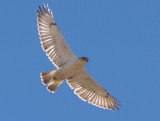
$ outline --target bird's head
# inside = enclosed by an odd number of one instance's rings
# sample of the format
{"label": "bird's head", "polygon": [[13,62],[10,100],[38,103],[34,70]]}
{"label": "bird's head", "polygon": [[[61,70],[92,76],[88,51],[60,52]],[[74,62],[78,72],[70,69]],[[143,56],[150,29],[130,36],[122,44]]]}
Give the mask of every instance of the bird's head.
{"label": "bird's head", "polygon": [[88,62],[90,60],[86,57],[81,57],[78,59],[82,59],[84,61]]}

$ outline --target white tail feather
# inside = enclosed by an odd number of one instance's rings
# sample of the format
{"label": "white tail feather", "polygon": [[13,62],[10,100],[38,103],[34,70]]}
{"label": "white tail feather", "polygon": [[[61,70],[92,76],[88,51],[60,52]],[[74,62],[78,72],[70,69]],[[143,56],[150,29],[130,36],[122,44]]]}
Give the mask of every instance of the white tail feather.
{"label": "white tail feather", "polygon": [[41,76],[41,79],[44,85],[48,85],[47,89],[52,92],[54,93],[56,91],[63,81],[64,80],[54,80],[54,78],[56,74],[56,70],[52,70],[54,71],[42,72],[40,76]]}

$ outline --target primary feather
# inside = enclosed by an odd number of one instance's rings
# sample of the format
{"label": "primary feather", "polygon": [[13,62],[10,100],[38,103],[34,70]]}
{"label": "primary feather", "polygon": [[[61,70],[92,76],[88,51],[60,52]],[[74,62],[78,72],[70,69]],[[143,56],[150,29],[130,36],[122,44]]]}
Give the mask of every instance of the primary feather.
{"label": "primary feather", "polygon": [[53,13],[49,10],[48,6],[48,4],[46,8],[44,4],[43,5],[44,13],[43,11],[40,6],[38,11],[37,9],[38,23],[38,28],[40,37],[43,50],[46,51],[47,55],[49,58],[57,68],[60,68],[65,62],[71,58],[72,58],[76,57],[71,50],[65,41],[63,36],[61,32],[57,26],[52,14]]}

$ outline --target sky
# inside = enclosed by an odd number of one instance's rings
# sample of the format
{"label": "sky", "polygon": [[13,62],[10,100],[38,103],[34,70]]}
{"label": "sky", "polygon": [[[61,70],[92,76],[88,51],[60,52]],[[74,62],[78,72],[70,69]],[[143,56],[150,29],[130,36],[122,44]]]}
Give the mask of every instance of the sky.
{"label": "sky", "polygon": [[[0,73],[1,77],[0,92],[0,121],[159,121],[160,97],[160,35],[160,0],[154,0],[88,0],[28,0],[24,1],[20,0],[2,0],[0,9],[1,13],[0,26],[1,39],[0,52],[1,57],[0,62]],[[89,58],[89,62],[86,66],[86,69],[94,79],[106,89],[107,89],[110,94],[117,98],[121,105],[119,111],[113,111],[102,109],[82,101],[73,92],[67,84],[66,81],[62,84],[55,94],[48,92],[42,83],[40,77],[40,73],[56,69],[52,64],[41,47],[37,27],[37,15],[36,11],[39,5],[42,5],[43,3],[48,4],[54,15],[56,22],[69,46],[78,57],[85,56]]]}

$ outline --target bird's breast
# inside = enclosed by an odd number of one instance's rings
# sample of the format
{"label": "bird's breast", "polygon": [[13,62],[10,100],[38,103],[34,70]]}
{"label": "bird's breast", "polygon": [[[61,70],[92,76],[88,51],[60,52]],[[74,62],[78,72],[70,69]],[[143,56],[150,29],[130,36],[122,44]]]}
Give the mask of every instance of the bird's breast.
{"label": "bird's breast", "polygon": [[55,78],[57,80],[63,80],[71,77],[78,72],[83,68],[84,68],[86,63],[83,62],[85,61],[81,61],[78,59],[73,59],[75,60],[71,60],[67,62],[64,66],[57,70]]}

